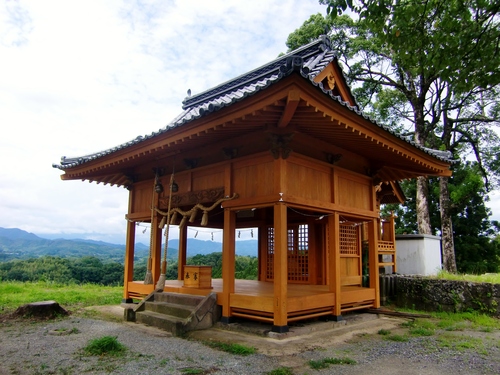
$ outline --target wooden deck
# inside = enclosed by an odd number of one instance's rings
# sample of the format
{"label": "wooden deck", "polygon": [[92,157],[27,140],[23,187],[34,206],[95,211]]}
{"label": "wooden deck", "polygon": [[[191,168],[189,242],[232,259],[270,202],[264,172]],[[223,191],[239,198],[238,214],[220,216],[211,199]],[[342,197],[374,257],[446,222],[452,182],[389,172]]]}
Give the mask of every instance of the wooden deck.
{"label": "wooden deck", "polygon": [[[267,282],[248,280],[235,280],[235,293],[230,294],[231,315],[241,317],[269,322],[273,322],[274,303],[274,286],[272,282]],[[287,313],[289,322],[321,316],[331,315],[335,302],[335,294],[329,290],[327,285],[316,285],[288,284],[287,297]],[[352,286],[343,286],[341,290],[341,312],[373,307],[375,299],[375,289]],[[222,305],[222,279],[212,279],[212,288],[203,289],[184,287],[184,281],[174,280],[167,280],[164,291],[184,294],[207,295],[213,292],[217,294],[218,305]],[[154,286],[135,281],[128,284],[130,294],[139,297],[153,292]]]}

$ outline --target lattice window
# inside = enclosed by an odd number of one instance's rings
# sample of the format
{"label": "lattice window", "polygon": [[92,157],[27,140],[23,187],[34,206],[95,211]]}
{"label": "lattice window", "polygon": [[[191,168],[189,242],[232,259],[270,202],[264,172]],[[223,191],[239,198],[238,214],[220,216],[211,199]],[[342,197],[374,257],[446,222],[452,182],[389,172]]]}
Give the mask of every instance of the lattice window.
{"label": "lattice window", "polygon": [[274,278],[274,228],[270,227],[268,228],[267,229],[267,251],[266,272],[266,279],[269,280],[275,279]]}
{"label": "lattice window", "polygon": [[341,255],[355,255],[360,256],[360,250],[358,240],[358,227],[354,225],[350,224],[340,224],[340,251]]}

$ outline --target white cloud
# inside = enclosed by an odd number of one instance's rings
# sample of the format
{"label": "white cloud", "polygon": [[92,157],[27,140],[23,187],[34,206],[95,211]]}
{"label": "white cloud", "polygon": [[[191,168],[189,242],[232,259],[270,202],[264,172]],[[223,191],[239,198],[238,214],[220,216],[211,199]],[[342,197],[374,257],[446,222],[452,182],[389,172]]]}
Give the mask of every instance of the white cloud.
{"label": "white cloud", "polygon": [[[297,0],[237,2],[215,0],[165,1],[55,1],[19,1],[9,0],[0,5],[0,120],[1,127],[0,148],[0,227],[16,227],[36,233],[90,233],[93,239],[125,236],[128,192],[124,189],[75,181],[62,182],[59,177],[61,172],[50,167],[63,156],[77,156],[105,149],[162,128],[181,112],[181,105],[188,89],[195,93],[200,92],[269,61],[286,50],[285,41],[288,35],[313,13],[325,11],[316,1],[306,2]],[[147,242],[148,233],[142,234],[142,227],[136,231],[141,242]]]}
{"label": "white cloud", "polygon": [[[0,5],[0,161],[0,227],[16,227],[38,233],[92,233],[94,239],[105,238],[103,234],[125,236],[125,216],[128,200],[126,190],[75,181],[62,182],[59,178],[61,172],[50,167],[62,156],[77,156],[106,149],[163,127],[181,112],[181,103],[188,89],[198,93],[270,61],[286,49],[285,42],[288,34],[300,26],[311,14],[326,11],[316,0],[258,0],[241,2],[216,0],[141,1],[115,0],[67,1],[63,0],[25,1],[8,0]],[[492,199],[493,213],[500,213],[500,199]],[[147,242],[147,232],[141,241]]]}

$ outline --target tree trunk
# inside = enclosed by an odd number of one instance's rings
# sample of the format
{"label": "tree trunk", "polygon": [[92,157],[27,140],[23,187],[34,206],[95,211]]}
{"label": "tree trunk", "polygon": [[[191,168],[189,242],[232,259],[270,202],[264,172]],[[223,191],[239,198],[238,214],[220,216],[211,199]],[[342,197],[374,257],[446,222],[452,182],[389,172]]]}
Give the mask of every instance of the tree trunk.
{"label": "tree trunk", "polygon": [[448,185],[448,177],[440,177],[440,209],[441,221],[442,243],[442,256],[443,268],[448,272],[453,273],[457,272],[455,256],[454,244],[453,229],[450,210],[450,201]]}
{"label": "tree trunk", "polygon": [[[416,208],[418,231],[421,234],[432,234],[429,209],[429,200],[428,181],[426,177],[422,176],[417,178],[416,189]],[[425,146],[425,132],[424,109],[423,104],[418,101],[417,103],[413,103],[414,116],[415,122],[415,142],[421,146]]]}
{"label": "tree trunk", "polygon": [[[448,177],[440,177],[440,208],[442,244],[442,256],[443,268],[448,272],[453,273],[457,273],[454,244],[454,238],[453,227],[451,217],[451,213]],[[453,123],[448,117],[448,113],[444,110],[443,117],[443,130],[442,141],[448,151],[450,149],[451,138]]]}
{"label": "tree trunk", "polygon": [[428,189],[428,182],[426,177],[422,176],[417,178],[416,193],[416,210],[417,216],[418,232],[421,234],[432,234],[430,222],[429,206],[428,197],[429,196]]}

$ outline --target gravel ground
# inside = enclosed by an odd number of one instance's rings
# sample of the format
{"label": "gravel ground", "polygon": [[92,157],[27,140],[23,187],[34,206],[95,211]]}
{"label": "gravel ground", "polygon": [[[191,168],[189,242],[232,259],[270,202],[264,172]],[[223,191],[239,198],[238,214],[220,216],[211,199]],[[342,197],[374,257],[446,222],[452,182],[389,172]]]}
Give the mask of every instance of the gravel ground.
{"label": "gravel ground", "polygon": [[[303,337],[296,337],[291,340],[277,340],[221,330],[206,331],[204,337],[195,335],[190,339],[177,338],[156,329],[132,323],[95,319],[73,315],[67,318],[43,322],[26,322],[8,320],[0,323],[0,375],[9,374],[264,374],[281,367],[290,367],[294,374],[416,374],[454,374],[500,374],[500,332],[474,332],[462,331],[445,334],[469,337],[459,349],[445,348],[437,342],[444,336],[416,337],[406,342],[397,342],[386,340],[376,333],[380,325],[377,321],[365,323],[355,329],[349,329],[350,335],[340,330],[314,332]],[[86,356],[82,349],[90,340],[104,336],[114,336],[129,349],[124,357],[105,357]],[[246,356],[234,355],[215,350],[200,343],[208,337],[215,340],[236,341],[246,344],[251,343],[258,348],[257,354]],[[309,367],[309,360],[347,357],[356,361],[355,365],[332,365],[318,371]],[[397,332],[398,321],[394,321],[392,325]],[[469,347],[471,342],[475,343],[474,348]]]}

